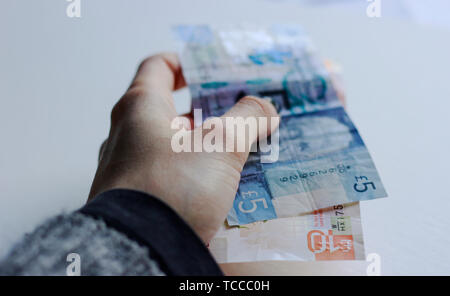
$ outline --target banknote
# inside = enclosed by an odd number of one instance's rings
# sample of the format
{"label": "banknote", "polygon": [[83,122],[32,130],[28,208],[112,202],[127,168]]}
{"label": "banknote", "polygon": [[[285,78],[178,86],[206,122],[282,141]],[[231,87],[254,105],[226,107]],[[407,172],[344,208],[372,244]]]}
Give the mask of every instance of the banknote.
{"label": "banknote", "polygon": [[[331,81],[331,76],[307,34],[299,26],[276,25],[265,28],[249,25],[214,28],[204,25],[174,27],[174,32],[178,43],[183,72],[191,93],[193,108],[202,110],[204,118],[222,115],[245,95],[255,95],[261,97],[270,97],[278,108],[281,120],[277,134],[279,138],[279,153],[276,161],[270,162],[261,161],[264,155],[261,151],[251,153],[242,173],[240,185],[233,206],[227,218],[228,225],[241,225],[253,222],[293,216],[336,205],[384,197],[386,193],[371,157],[359,133],[338,99],[338,94]],[[198,126],[202,122],[194,122]]]}
{"label": "banknote", "polygon": [[359,202],[345,205],[336,205],[330,208],[315,211],[311,213],[293,217],[276,219],[263,222],[256,222],[242,226],[231,227],[224,225],[209,244],[209,248],[218,263],[224,263],[266,261],[277,260],[300,261],[345,260],[365,260],[365,255],[360,215]]}

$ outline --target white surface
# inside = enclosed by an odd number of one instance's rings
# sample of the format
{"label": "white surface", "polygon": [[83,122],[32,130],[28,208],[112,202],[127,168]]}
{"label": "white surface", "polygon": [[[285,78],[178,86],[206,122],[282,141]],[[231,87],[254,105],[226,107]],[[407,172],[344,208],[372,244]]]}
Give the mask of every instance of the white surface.
{"label": "white surface", "polygon": [[[426,1],[420,0],[379,0],[381,4],[381,13],[383,17],[402,19],[407,21],[434,27],[450,29],[450,2],[447,0],[430,0]],[[371,0],[266,0],[264,1],[283,2],[291,2],[298,3],[302,5],[317,6],[325,6],[343,9],[355,13],[359,13],[365,10]]]}
{"label": "white surface", "polygon": [[381,254],[383,274],[450,274],[449,201],[450,127],[450,85],[448,81],[450,65],[450,32],[386,19],[366,18],[365,11],[348,13],[332,8],[302,8],[296,3],[249,0],[205,1],[157,1],[82,0],[82,19],[69,19],[65,13],[67,2],[62,0],[28,1],[2,1],[0,8],[0,132],[1,136],[0,175],[0,254],[4,254],[14,241],[45,219],[63,210],[72,211],[84,204],[96,167],[98,148],[108,131],[110,109],[127,87],[139,61],[149,54],[173,48],[169,27],[174,23],[301,23],[310,33],[323,55],[342,63],[347,90],[349,111],[369,147],[390,197],[362,203],[362,215],[367,253],[375,252]]}

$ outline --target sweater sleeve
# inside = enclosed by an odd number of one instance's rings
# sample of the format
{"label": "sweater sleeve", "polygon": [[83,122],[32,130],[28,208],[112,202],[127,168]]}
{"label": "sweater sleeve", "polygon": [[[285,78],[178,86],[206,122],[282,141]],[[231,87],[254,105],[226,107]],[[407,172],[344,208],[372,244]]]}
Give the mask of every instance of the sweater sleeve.
{"label": "sweater sleeve", "polygon": [[40,226],[15,246],[11,252],[0,264],[0,275],[66,275],[70,264],[69,255],[75,253],[78,258],[81,275],[222,275],[221,271],[206,247],[186,223],[168,206],[156,198],[144,193],[130,190],[116,189],[101,194],[77,212],[52,218]]}

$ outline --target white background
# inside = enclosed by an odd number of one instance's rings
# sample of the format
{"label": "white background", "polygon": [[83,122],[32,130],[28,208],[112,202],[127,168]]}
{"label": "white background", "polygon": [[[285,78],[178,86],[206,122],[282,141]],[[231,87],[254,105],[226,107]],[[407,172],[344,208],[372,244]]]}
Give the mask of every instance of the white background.
{"label": "white background", "polygon": [[[348,10],[325,6],[303,7],[296,1],[235,0],[219,1],[181,0],[177,1],[111,0],[82,0],[82,19],[69,19],[65,12],[68,2],[61,0],[8,0],[1,3],[0,12],[0,255],[5,255],[12,243],[45,219],[62,211],[71,211],[84,204],[95,172],[99,145],[107,135],[111,108],[127,87],[140,60],[149,55],[164,50],[175,50],[169,31],[172,24],[189,23],[223,24],[248,22],[257,24],[300,23],[309,32],[323,56],[337,61],[343,66],[349,112],[364,138],[377,166],[390,198],[362,203],[362,216],[367,253],[375,252],[381,255],[382,273],[387,275],[450,274],[449,229],[450,191],[450,113],[450,31],[384,16],[378,19],[368,19],[364,9]],[[187,111],[189,105],[180,94],[177,105],[180,111]]]}

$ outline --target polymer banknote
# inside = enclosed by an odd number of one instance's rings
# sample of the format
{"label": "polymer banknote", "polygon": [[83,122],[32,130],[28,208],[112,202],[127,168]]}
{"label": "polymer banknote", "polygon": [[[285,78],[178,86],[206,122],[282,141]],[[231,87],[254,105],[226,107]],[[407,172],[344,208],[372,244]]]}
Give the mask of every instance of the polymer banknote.
{"label": "polymer banknote", "polygon": [[256,222],[242,226],[231,227],[224,225],[209,244],[209,248],[218,263],[250,262],[279,260],[296,261],[348,260],[365,260],[365,255],[360,214],[359,203],[336,205],[330,208],[315,211],[311,213],[293,217]]}
{"label": "polymer banknote", "polygon": [[228,225],[241,225],[254,222],[294,216],[335,205],[384,197],[386,193],[375,166],[359,133],[338,99],[337,91],[333,86],[329,72],[319,57],[310,39],[299,26],[277,25],[265,28],[250,25],[214,28],[204,25],[174,27],[174,32],[179,45],[179,51],[184,75],[190,90],[193,108],[202,110],[204,118],[222,115],[245,95],[255,95],[261,97],[270,97],[277,107],[281,118],[279,130],[279,157],[271,162],[261,161],[264,155],[261,151],[251,153],[242,173],[240,185],[233,206],[227,218]]}

